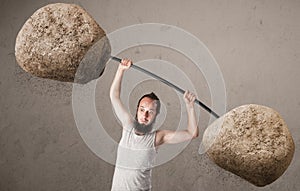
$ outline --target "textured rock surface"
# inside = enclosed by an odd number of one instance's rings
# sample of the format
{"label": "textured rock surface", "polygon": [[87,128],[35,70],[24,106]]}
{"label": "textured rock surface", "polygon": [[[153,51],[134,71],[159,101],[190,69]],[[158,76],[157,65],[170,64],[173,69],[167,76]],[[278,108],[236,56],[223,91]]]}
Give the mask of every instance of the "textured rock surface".
{"label": "textured rock surface", "polygon": [[[110,47],[109,42],[105,35],[105,33],[89,14],[83,9],[77,5],[71,4],[58,3],[45,6],[36,11],[25,23],[19,32],[16,40],[15,51],[16,59],[20,66],[26,71],[36,76],[44,78],[48,78],[61,81],[74,82],[85,83],[100,76],[103,71],[110,54]],[[83,59],[85,62],[80,64]],[[93,50],[89,49],[93,46]]]}
{"label": "textured rock surface", "polygon": [[270,108],[259,105],[250,104],[248,105],[241,106],[232,110],[217,120],[206,129],[203,138],[203,143],[206,147],[208,156],[219,166],[243,178],[257,186],[264,186],[271,183],[283,174],[289,165],[293,157],[294,151],[294,143],[287,126],[284,121],[277,112]]}

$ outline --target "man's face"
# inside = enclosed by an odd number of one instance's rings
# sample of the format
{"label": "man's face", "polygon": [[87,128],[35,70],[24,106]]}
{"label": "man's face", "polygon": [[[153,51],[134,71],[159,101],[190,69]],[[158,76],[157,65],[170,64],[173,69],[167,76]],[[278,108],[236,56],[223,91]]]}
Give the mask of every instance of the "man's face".
{"label": "man's face", "polygon": [[139,106],[137,110],[137,119],[138,123],[142,124],[143,125],[148,125],[152,124],[156,117],[157,111],[156,113],[157,105],[156,100],[150,99],[152,98],[144,97],[140,102]]}

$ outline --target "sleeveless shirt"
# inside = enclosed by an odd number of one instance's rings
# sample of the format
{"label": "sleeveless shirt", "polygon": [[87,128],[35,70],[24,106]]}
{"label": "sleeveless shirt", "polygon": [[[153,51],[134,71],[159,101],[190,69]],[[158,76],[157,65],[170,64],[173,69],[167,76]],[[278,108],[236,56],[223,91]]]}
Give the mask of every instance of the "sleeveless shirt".
{"label": "sleeveless shirt", "polygon": [[133,191],[151,190],[151,181],[152,167],[154,166],[155,158],[157,154],[155,146],[155,139],[156,131],[143,135],[139,135],[135,134],[134,127],[128,128],[123,128],[122,135],[118,148],[117,156],[116,165],[113,178],[112,187],[112,191],[124,191],[128,190]]}

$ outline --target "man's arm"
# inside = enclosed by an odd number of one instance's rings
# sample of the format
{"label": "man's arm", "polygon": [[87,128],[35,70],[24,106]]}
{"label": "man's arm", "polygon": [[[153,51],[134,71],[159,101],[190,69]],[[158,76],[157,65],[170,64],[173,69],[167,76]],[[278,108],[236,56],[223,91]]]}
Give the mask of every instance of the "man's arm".
{"label": "man's arm", "polygon": [[111,86],[110,91],[110,97],[113,108],[116,115],[122,124],[123,127],[128,125],[128,124],[132,122],[132,118],[127,110],[123,104],[120,98],[121,89],[121,85],[124,72],[128,69],[129,69],[132,63],[131,60],[126,59],[122,59],[121,63],[120,63]]}
{"label": "man's arm", "polygon": [[199,131],[197,126],[196,117],[195,111],[194,108],[195,95],[191,93],[187,90],[184,94],[184,100],[186,104],[187,113],[188,117],[188,123],[187,128],[188,129],[179,131],[165,130],[158,130],[156,136],[155,144],[158,146],[165,143],[172,144],[179,143],[193,139],[197,137],[198,137]]}

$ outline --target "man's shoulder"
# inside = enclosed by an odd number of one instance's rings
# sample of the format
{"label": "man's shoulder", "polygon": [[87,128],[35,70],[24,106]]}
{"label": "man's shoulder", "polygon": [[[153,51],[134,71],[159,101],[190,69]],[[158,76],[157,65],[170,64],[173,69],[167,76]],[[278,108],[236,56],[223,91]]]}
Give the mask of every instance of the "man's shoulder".
{"label": "man's shoulder", "polygon": [[126,122],[127,123],[122,124],[123,131],[124,130],[131,131],[133,129],[133,125],[134,125],[133,119],[131,119]]}

